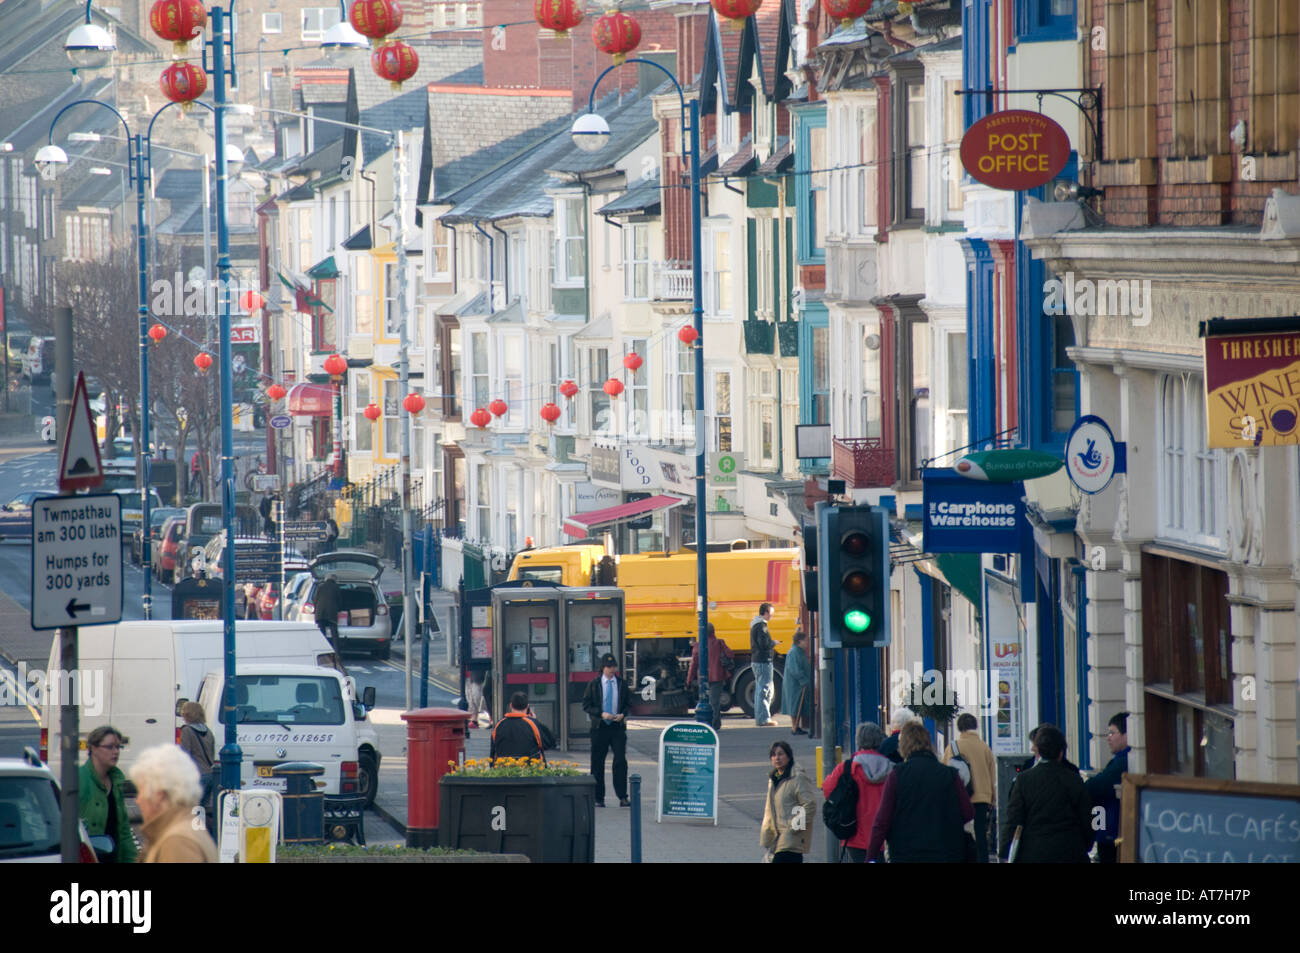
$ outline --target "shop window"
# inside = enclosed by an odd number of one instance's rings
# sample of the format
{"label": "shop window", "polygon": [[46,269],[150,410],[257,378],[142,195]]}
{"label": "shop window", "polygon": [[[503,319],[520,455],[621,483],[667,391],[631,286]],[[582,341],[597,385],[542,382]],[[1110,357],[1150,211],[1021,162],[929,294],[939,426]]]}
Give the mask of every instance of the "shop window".
{"label": "shop window", "polygon": [[[1228,0],[1197,0],[1193,3],[1173,3],[1174,33],[1174,92],[1173,115],[1174,133],[1173,156],[1201,156],[1227,154],[1229,75]],[[1289,58],[1295,60],[1295,51],[1292,47]]]}
{"label": "shop window", "polygon": [[1248,130],[1250,151],[1257,153],[1284,153],[1294,151],[1300,131],[1300,75],[1300,7],[1291,0],[1253,0],[1250,6],[1250,118]]}
{"label": "shop window", "polygon": [[1155,108],[1158,73],[1156,61],[1156,5],[1143,0],[1106,0],[1104,26],[1106,39],[1104,84],[1106,92],[1104,107],[1105,146],[1108,160],[1121,160],[1153,157],[1156,153]]}

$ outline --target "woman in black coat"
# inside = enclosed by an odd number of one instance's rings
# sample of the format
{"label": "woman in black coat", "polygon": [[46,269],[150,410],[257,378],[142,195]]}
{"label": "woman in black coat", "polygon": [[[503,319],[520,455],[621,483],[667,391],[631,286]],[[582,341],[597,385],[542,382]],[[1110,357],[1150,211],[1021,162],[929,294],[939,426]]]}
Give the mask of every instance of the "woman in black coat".
{"label": "woman in black coat", "polygon": [[1049,724],[1038,727],[1033,739],[1040,759],[1038,764],[1020,774],[1011,789],[1008,808],[1002,824],[1002,843],[1009,846],[1018,826],[1021,830],[1015,861],[1030,863],[1086,863],[1092,845],[1091,800],[1077,769],[1064,760],[1065,740],[1059,729]]}

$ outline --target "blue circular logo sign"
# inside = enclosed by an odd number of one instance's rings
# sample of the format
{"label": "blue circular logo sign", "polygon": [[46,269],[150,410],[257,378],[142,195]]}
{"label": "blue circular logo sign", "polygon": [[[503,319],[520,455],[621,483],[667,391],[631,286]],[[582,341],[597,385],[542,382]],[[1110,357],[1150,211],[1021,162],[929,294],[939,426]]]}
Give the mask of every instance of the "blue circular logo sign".
{"label": "blue circular logo sign", "polygon": [[1076,421],[1067,438],[1065,451],[1066,467],[1070,479],[1083,493],[1096,494],[1106,488],[1116,471],[1117,455],[1116,443],[1109,427],[1103,419],[1094,415],[1084,415]]}

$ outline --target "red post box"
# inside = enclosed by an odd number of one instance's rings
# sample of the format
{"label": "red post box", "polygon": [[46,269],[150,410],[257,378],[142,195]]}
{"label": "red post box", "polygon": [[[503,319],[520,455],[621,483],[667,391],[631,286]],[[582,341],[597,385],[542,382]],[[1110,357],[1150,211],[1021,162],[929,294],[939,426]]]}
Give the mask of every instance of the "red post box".
{"label": "red post box", "polygon": [[426,708],[402,713],[401,717],[407,724],[407,769],[408,797],[407,846],[421,848],[437,847],[439,815],[439,781],[449,770],[449,763],[458,763],[463,755],[466,736],[466,712],[449,708]]}

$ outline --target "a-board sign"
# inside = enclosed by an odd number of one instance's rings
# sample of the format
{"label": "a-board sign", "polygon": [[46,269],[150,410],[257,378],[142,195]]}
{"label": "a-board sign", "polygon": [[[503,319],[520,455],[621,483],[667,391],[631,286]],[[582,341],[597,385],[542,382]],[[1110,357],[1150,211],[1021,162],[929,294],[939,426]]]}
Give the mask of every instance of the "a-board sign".
{"label": "a-board sign", "polygon": [[676,722],[663,730],[659,744],[659,764],[658,821],[666,817],[711,820],[717,825],[718,766],[719,762],[718,736],[711,726],[695,722]]}
{"label": "a-board sign", "polygon": [[121,495],[112,493],[95,495],[37,498],[32,505],[32,628],[39,630],[68,626],[110,624],[122,619],[123,585],[121,511]]}
{"label": "a-board sign", "polygon": [[1221,863],[1300,862],[1300,786],[1173,776],[1125,774],[1121,794],[1122,839],[1119,845],[1123,862],[1162,863]]}

